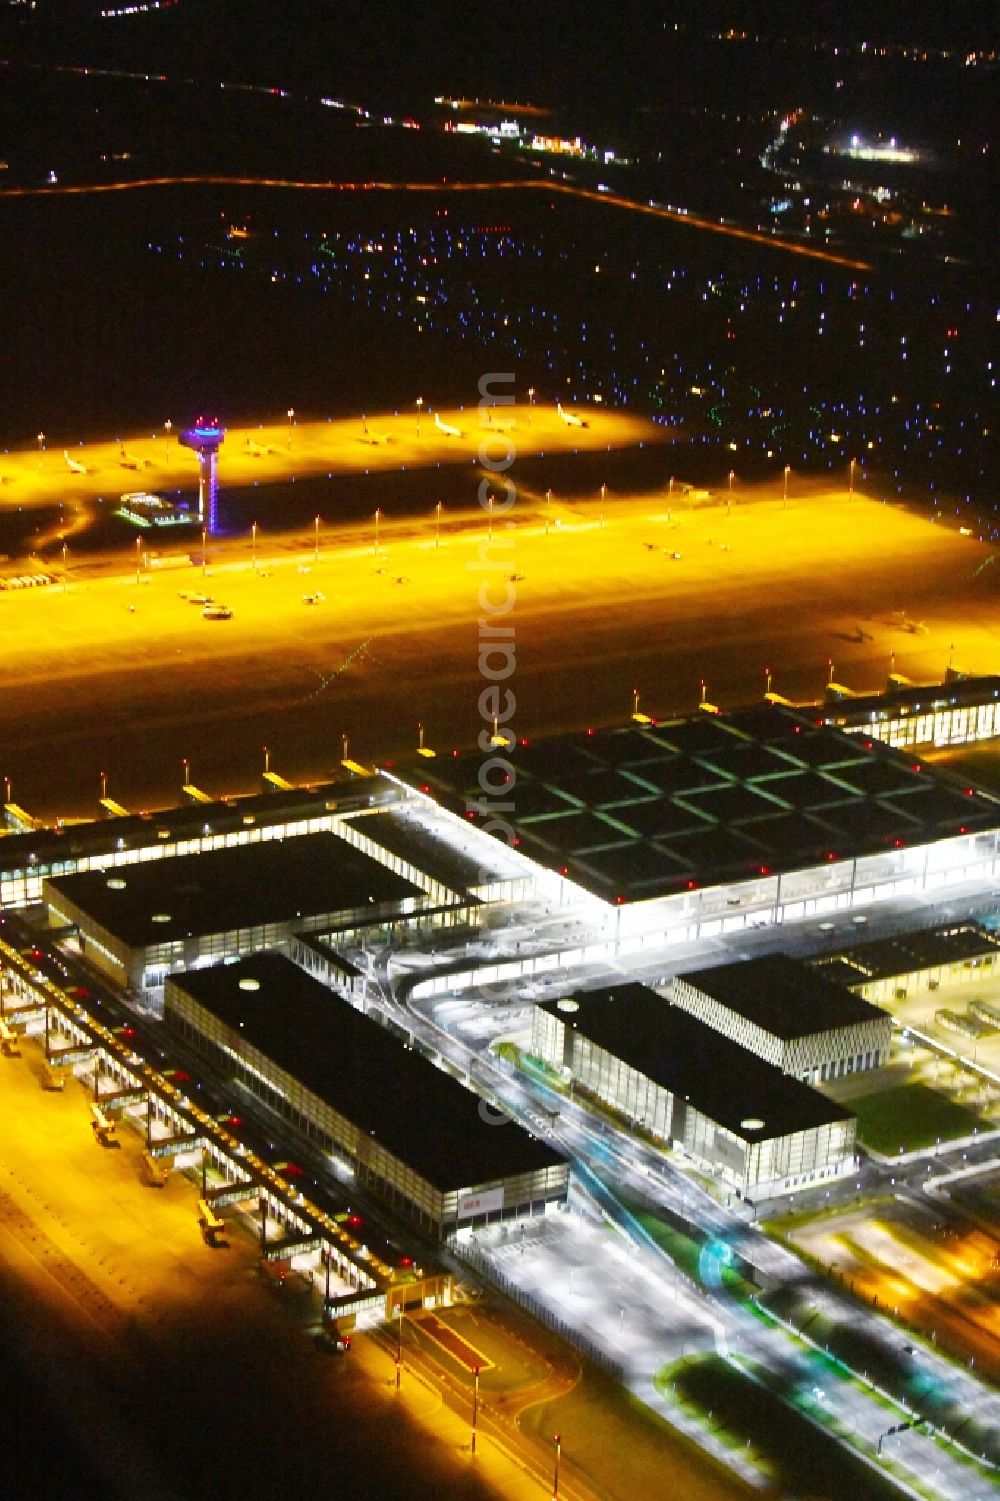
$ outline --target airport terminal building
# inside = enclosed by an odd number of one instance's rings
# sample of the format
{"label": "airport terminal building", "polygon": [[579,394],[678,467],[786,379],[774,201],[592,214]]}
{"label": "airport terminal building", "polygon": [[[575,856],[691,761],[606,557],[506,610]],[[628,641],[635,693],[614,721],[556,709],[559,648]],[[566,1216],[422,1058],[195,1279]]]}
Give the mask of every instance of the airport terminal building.
{"label": "airport terminal building", "polygon": [[707,1025],[788,1074],[813,1084],[881,1066],[889,1059],[892,1024],[889,1014],[857,995],[821,971],[778,953],[700,970],[675,977],[668,988],[671,1001]]}
{"label": "airport terminal building", "polygon": [[346,924],[371,928],[408,917],[436,904],[433,896],[328,831],[137,864],[113,870],[97,870],[44,880],[43,891],[50,926],[75,928],[82,952],[120,986],[136,996],[156,992],[170,973],[289,944],[292,933],[327,929]]}
{"label": "airport terminal building", "polygon": [[546,1213],[567,1201],[570,1168],[563,1157],[511,1120],[498,1124],[481,1114],[479,1097],[280,954],[260,954],[245,960],[169,977],[165,987],[164,1020],[199,1051],[363,1185],[438,1239],[464,1229]]}
{"label": "airport terminal building", "polygon": [[642,984],[629,983],[534,1006],[531,1052],[559,1074],[653,1135],[683,1150],[740,1196],[755,1201],[836,1179],[854,1167],[856,1121],[849,1111],[706,1025]]}
{"label": "airport terminal building", "polygon": [[[832,726],[821,712],[767,703],[725,714],[703,712],[660,723],[558,736],[515,746],[505,753],[514,773],[502,819],[513,829],[516,853],[534,874],[534,897],[555,908],[573,908],[585,915],[588,944],[563,956],[563,965],[587,963],[794,920],[861,910],[883,900],[995,878],[1000,872],[1000,802],[939,772],[913,756],[851,729]],[[393,774],[414,796],[447,811],[456,825],[478,831],[495,817],[478,783],[483,758],[470,753]],[[475,978],[495,982],[530,975],[547,964],[529,961],[479,969]],[[443,976],[423,982],[417,993],[434,993],[455,987]]]}

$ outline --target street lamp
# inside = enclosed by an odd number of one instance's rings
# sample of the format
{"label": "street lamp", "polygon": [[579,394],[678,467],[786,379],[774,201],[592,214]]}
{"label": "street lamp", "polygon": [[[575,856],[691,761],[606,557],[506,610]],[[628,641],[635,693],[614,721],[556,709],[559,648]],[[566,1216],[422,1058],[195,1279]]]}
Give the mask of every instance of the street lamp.
{"label": "street lamp", "polygon": [[375,529],[374,553],[377,558],[379,548],[379,535],[381,512],[380,508],[377,508],[374,514]]}
{"label": "street lamp", "polygon": [[44,447],[45,439],[46,435],[41,430],[37,435],[37,439],[40,452]]}
{"label": "street lamp", "polygon": [[791,471],[791,464],[786,464],[781,489],[781,498],[782,504],[787,506],[788,502],[788,477]]}
{"label": "street lamp", "polygon": [[168,418],[164,423],[164,428],[165,432],[169,434],[172,429],[172,421]]}
{"label": "street lamp", "polygon": [[140,556],[141,544],[141,538],[137,536],[136,539],[136,584],[139,585],[140,581],[141,555]]}
{"label": "street lamp", "polygon": [[487,507],[488,511],[488,539],[492,542],[493,534],[493,497],[491,493],[488,497]]}
{"label": "street lamp", "polygon": [[107,774],[104,770],[100,772],[101,790],[101,800],[103,804],[107,797]]}
{"label": "street lamp", "polygon": [[772,679],[772,675],[770,667],[765,667],[766,686],[765,693],[765,697],[769,696],[771,692]]}
{"label": "street lamp", "polygon": [[555,1455],[552,1497],[552,1501],[558,1501],[559,1476],[561,1452],[561,1434],[554,1434]]}
{"label": "street lamp", "polygon": [[854,490],[854,483],[855,471],[857,460],[852,458],[849,465],[849,494],[853,496]]}
{"label": "street lamp", "polygon": [[529,411],[527,419],[527,424],[530,429],[531,423],[531,410],[533,405],[535,394],[535,387],[529,387],[527,392],[529,400]]}
{"label": "street lamp", "polygon": [[398,1308],[397,1341],[396,1368],[396,1385],[397,1391],[400,1387],[401,1379],[402,1353],[402,1333],[403,1305],[400,1301]]}
{"label": "street lamp", "polygon": [[190,785],[190,763],[188,758],[183,758],[182,763],[184,774],[184,780],[183,785],[185,788]]}
{"label": "street lamp", "polygon": [[474,1381],[474,1386],[471,1443],[471,1452],[474,1456],[476,1452],[477,1423],[478,1419],[479,1385],[480,1368],[477,1364],[473,1369]]}
{"label": "street lamp", "polygon": [[435,508],[436,517],[435,538],[435,547],[438,548],[440,540],[440,523],[442,507],[442,501],[437,501]]}
{"label": "street lamp", "polygon": [[203,527],[202,532],[202,572],[203,580],[207,575],[207,527]]}
{"label": "street lamp", "polygon": [[320,517],[318,513],[314,519],[315,534],[314,532],[314,563],[318,565],[319,559],[319,539]]}
{"label": "street lamp", "polygon": [[254,521],[251,528],[252,536],[252,567],[255,574],[257,570],[257,555],[256,551],[258,523]]}
{"label": "street lamp", "polygon": [[66,591],[68,587],[68,582],[67,543],[64,536],[62,540],[63,582],[63,590]]}
{"label": "street lamp", "polygon": [[287,410],[287,416],[289,425],[288,436],[288,446],[291,447],[292,439],[292,427],[295,415],[294,408],[290,407]]}
{"label": "street lamp", "polygon": [[416,400],[417,417],[416,422],[416,435],[419,440],[421,429],[420,424],[422,407],[423,405],[423,398],[418,396]]}

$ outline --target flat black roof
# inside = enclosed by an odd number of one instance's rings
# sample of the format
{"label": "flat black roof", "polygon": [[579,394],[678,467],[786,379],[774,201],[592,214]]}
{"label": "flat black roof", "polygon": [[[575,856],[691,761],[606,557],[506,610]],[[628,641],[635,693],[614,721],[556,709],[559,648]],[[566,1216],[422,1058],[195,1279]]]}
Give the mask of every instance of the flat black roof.
{"label": "flat black roof", "polygon": [[[633,982],[586,992],[574,992],[571,998],[542,1003],[543,1009],[743,1140],[754,1143],[853,1118],[851,1112],[710,1028],[645,985]],[[565,1009],[567,1003],[577,1005],[576,1011]]]}
{"label": "flat black roof", "polygon": [[414,866],[458,895],[482,883],[480,863],[440,837],[436,837],[418,818],[401,808],[386,808],[372,814],[359,814],[344,820],[358,833]]}
{"label": "flat black roof", "polygon": [[172,808],[47,827],[24,832],[0,834],[0,872],[7,873],[26,869],[46,871],[53,865],[121,850],[181,839],[194,839],[210,834],[222,834],[255,825],[263,827],[333,811],[345,811],[396,798],[399,792],[381,775],[359,778],[344,773],[342,778],[315,785],[223,798],[207,803],[186,801]]}
{"label": "flat black roof", "polygon": [[[504,800],[515,806],[502,816],[514,828],[519,851],[608,902],[635,902],[702,885],[712,885],[935,841],[944,837],[1000,826],[1000,802],[977,790],[966,791],[926,764],[877,741],[829,726],[823,712],[765,704],[717,716],[706,712],[654,725],[569,734],[516,745],[507,751],[517,778]],[[477,782],[483,756],[469,753],[404,770],[412,785],[425,788],[450,810],[476,824],[493,818]]]}
{"label": "flat black roof", "polygon": [[[855,975],[851,983],[860,985],[872,980],[904,975],[945,965],[1000,955],[1000,937],[978,924],[969,922],[947,924],[903,934],[861,942],[841,951],[833,962],[840,961]],[[825,967],[832,961],[816,961],[819,967]]]}
{"label": "flat black roof", "polygon": [[420,893],[419,889],[329,831],[206,852],[51,878],[48,884],[52,891],[63,894],[96,923],[132,948],[212,933],[396,903]]}
{"label": "flat black roof", "polygon": [[774,1036],[786,1040],[832,1030],[885,1017],[885,1013],[821,971],[780,952],[747,960],[687,972],[677,976]]}
{"label": "flat black roof", "polygon": [[[253,956],[236,964],[211,967],[169,977],[165,998],[168,1014],[172,989],[186,994],[320,1098],[442,1191],[475,1187],[502,1178],[555,1166],[565,1159],[512,1121],[492,1125],[479,1114],[479,1097],[347,1003],[286,958],[273,953]],[[240,988],[247,981],[258,981],[259,990]]]}

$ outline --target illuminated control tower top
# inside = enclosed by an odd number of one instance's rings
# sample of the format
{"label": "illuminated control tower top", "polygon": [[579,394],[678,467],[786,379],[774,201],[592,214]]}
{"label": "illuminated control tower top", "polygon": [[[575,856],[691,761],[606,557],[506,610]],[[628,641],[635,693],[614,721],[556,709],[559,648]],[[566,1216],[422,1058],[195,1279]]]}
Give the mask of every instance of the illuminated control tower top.
{"label": "illuminated control tower top", "polygon": [[183,430],[179,436],[179,443],[197,453],[199,460],[199,518],[209,534],[217,530],[217,500],[218,492],[217,459],[218,450],[224,440],[224,430],[217,422],[199,418],[194,426]]}

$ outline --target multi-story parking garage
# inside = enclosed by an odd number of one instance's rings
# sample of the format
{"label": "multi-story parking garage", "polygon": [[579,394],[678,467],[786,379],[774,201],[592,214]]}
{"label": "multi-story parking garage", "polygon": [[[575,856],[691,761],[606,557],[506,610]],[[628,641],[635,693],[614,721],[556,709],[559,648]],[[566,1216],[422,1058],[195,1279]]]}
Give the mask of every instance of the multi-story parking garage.
{"label": "multi-story parking garage", "polygon": [[248,960],[169,977],[165,989],[165,1021],[246,1089],[377,1194],[439,1238],[457,1230],[543,1213],[567,1201],[569,1166],[559,1154],[511,1120],[481,1111],[479,1097],[281,955],[262,954]]}
{"label": "multi-story parking garage", "polygon": [[856,1122],[846,1109],[725,1037],[641,984],[627,983],[534,1006],[531,1051],[554,1070],[659,1139],[682,1148],[744,1198],[755,1200],[841,1176],[853,1169]]}
{"label": "multi-story parking garage", "polygon": [[716,966],[675,976],[668,989],[671,1001],[751,1052],[804,1081],[814,1083],[881,1066],[888,1061],[892,1026],[891,1016],[819,971],[778,952],[742,962]]}

